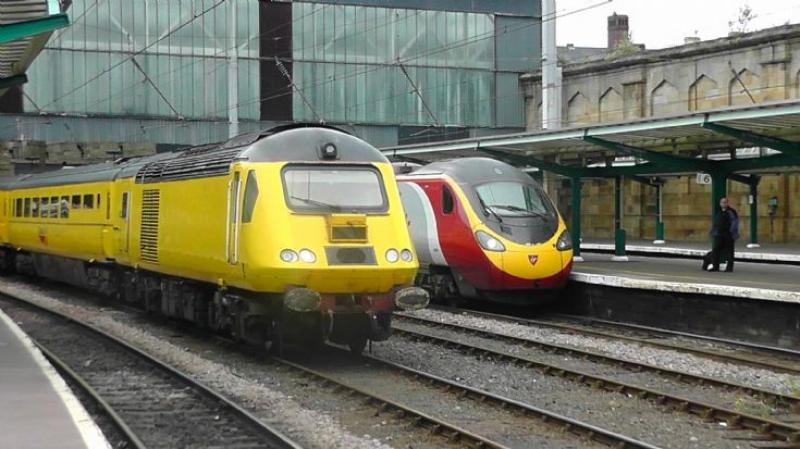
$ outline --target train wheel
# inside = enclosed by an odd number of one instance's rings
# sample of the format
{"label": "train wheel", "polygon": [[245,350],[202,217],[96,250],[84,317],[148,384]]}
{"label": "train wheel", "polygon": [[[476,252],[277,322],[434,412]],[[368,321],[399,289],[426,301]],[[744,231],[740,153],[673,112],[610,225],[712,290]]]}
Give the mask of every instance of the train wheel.
{"label": "train wheel", "polygon": [[368,338],[364,335],[358,335],[360,336],[355,336],[349,341],[348,346],[352,354],[357,355],[362,354],[368,342]]}
{"label": "train wheel", "polygon": [[269,338],[265,341],[264,346],[268,353],[275,356],[283,357],[284,346],[283,331],[282,333],[280,322],[277,320],[272,320]]}

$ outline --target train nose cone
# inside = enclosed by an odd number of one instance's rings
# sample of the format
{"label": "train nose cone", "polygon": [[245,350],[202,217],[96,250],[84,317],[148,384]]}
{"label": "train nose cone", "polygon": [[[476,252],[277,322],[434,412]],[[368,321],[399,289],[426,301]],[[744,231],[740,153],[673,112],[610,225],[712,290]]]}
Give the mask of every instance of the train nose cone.
{"label": "train nose cone", "polygon": [[429,293],[424,289],[417,287],[408,287],[399,290],[395,296],[395,303],[397,307],[403,310],[419,310],[428,306],[430,299]]}

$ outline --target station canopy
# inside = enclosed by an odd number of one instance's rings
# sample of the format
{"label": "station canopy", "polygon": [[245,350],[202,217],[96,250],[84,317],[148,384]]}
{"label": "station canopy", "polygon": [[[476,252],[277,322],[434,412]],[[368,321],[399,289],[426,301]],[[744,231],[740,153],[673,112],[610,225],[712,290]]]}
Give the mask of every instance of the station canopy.
{"label": "station canopy", "polygon": [[503,160],[519,167],[532,167],[570,177],[596,177],[676,175],[700,172],[719,174],[736,179],[744,174],[773,173],[800,166],[800,101],[794,100],[631,121],[622,123],[589,125],[549,131],[538,131],[381,148],[385,155],[394,160],[422,163],[455,158],[485,156]]}
{"label": "station canopy", "polygon": [[0,97],[10,88],[23,84],[28,81],[25,72],[44,47],[54,30],[67,26],[69,22],[68,17],[62,11],[69,3],[57,0],[0,0]]}

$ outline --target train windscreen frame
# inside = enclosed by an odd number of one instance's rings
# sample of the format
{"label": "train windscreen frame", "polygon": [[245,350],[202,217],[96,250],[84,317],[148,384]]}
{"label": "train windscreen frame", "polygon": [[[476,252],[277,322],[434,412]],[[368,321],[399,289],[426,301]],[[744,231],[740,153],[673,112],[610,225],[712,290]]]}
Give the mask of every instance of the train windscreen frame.
{"label": "train windscreen frame", "polygon": [[292,211],[304,213],[384,213],[388,211],[388,201],[382,176],[379,170],[371,166],[343,166],[296,164],[286,165],[282,171],[282,179],[286,204]]}
{"label": "train windscreen frame", "polygon": [[474,186],[475,191],[481,202],[483,207],[488,208],[497,215],[509,217],[520,217],[535,216],[556,217],[556,210],[544,192],[537,185],[513,181],[495,181]]}

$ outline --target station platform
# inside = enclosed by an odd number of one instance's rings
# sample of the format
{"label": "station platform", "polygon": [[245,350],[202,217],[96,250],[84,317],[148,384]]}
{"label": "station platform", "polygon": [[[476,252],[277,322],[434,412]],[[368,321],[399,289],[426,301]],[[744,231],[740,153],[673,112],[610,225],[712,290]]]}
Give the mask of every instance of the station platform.
{"label": "station platform", "polygon": [[612,261],[608,254],[583,253],[584,262],[574,263],[571,279],[578,282],[605,286],[690,294],[712,295],[725,297],[755,299],[800,304],[800,267],[785,265],[771,265],[760,263],[736,262],[734,273],[702,271],[701,260],[648,257],[631,255],[628,262],[620,262]]}
{"label": "station platform", "polygon": [[[626,245],[626,254],[631,255],[701,259],[710,249],[710,242],[690,242],[668,241],[664,244],[658,245],[646,240],[627,240]],[[800,265],[800,245],[770,244],[762,244],[757,248],[748,248],[746,243],[741,240],[736,243],[735,261],[741,261],[763,263]],[[583,239],[581,246],[582,253],[591,253],[596,252],[611,253],[615,250],[614,240],[590,239]]]}
{"label": "station platform", "polygon": [[4,312],[0,309],[0,448],[29,449],[110,449],[110,445],[98,427],[62,378],[26,335]]}

